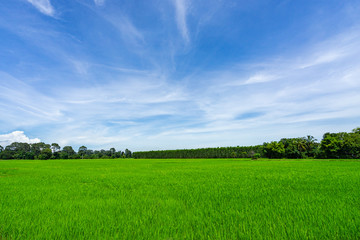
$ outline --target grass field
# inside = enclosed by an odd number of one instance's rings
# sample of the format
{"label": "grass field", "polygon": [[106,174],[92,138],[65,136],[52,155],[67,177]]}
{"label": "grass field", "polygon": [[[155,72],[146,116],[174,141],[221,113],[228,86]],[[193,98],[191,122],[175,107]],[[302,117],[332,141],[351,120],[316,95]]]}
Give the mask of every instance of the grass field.
{"label": "grass field", "polygon": [[150,160],[65,160],[43,161],[0,161],[0,239],[360,239],[360,162],[356,161],[283,160],[279,161],[258,161],[226,159]]}

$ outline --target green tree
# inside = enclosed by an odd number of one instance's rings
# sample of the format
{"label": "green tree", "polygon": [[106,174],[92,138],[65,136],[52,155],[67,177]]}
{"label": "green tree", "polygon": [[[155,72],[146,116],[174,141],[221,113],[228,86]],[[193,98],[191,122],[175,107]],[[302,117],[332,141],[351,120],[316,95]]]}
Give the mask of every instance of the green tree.
{"label": "green tree", "polygon": [[13,153],[7,149],[6,148],[5,146],[5,150],[1,152],[1,158],[4,159],[14,159]]}
{"label": "green tree", "polygon": [[7,146],[6,146],[5,150],[7,150],[12,157],[12,158],[17,159],[26,159],[28,154],[30,151],[30,146],[28,143],[14,142]]}
{"label": "green tree", "polygon": [[86,146],[83,146],[79,147],[78,153],[81,157],[83,160],[85,153],[86,155],[87,149],[87,147]]}
{"label": "green tree", "polygon": [[360,131],[354,131],[350,133],[344,138],[344,140],[343,151],[347,158],[360,158]]}
{"label": "green tree", "polygon": [[360,127],[358,127],[354,129],[353,128],[352,133],[356,134],[360,134]]}
{"label": "green tree", "polygon": [[283,143],[281,142],[272,141],[272,142],[264,144],[264,150],[265,156],[267,156],[269,158],[280,158],[284,157],[285,152],[285,148]]}
{"label": "green tree", "polygon": [[60,154],[61,158],[65,159],[72,158],[73,158],[76,153],[71,146],[67,146],[63,147],[63,149]]}
{"label": "green tree", "polygon": [[30,145],[30,151],[36,156],[40,155],[42,150],[46,149],[50,149],[50,145],[48,144],[43,143],[45,142],[41,142],[39,143],[34,143]]}
{"label": "green tree", "polygon": [[116,151],[115,148],[110,148],[109,152],[110,150],[110,156],[113,158],[115,158]]}
{"label": "green tree", "polygon": [[321,142],[321,149],[324,153],[324,157],[327,158],[340,158],[342,154],[342,149],[344,144],[343,137],[346,134],[344,133],[325,133]]}
{"label": "green tree", "polygon": [[42,160],[46,160],[51,158],[52,156],[52,150],[48,148],[44,148],[46,149],[43,149],[38,157],[38,159]]}
{"label": "green tree", "polygon": [[307,153],[306,153],[308,157],[314,157],[318,154],[319,150],[319,146],[320,146],[316,139],[313,136],[309,135],[308,135],[305,140],[306,140],[306,147]]}
{"label": "green tree", "polygon": [[261,154],[259,153],[255,153],[253,157],[251,158],[254,160],[256,160],[260,158],[261,156]]}
{"label": "green tree", "polygon": [[360,128],[355,128],[349,133],[345,132],[333,133],[325,133],[322,140],[320,144],[320,157],[325,158],[360,158]]}
{"label": "green tree", "polygon": [[30,150],[30,145],[28,143],[15,142],[11,143],[11,144],[7,146],[7,148],[14,151],[23,152],[29,152]]}
{"label": "green tree", "polygon": [[125,157],[127,158],[131,158],[132,156],[132,154],[130,150],[126,149],[125,150]]}
{"label": "green tree", "polygon": [[[284,138],[279,141],[282,142],[284,146],[285,150],[284,156],[287,158],[302,158],[301,152],[299,151],[298,140],[295,138]],[[300,148],[301,150],[301,147]]]}
{"label": "green tree", "polygon": [[90,158],[94,158],[94,151],[89,149],[87,149],[86,153],[86,157],[92,159]]}
{"label": "green tree", "polygon": [[60,145],[56,143],[52,143],[50,148],[52,151],[52,153],[59,152],[61,149]]}

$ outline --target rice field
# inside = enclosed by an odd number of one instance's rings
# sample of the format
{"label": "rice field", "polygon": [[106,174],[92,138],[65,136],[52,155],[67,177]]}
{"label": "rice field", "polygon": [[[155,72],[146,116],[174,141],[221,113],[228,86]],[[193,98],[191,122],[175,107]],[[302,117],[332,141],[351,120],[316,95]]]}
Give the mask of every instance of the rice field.
{"label": "rice field", "polygon": [[360,239],[360,161],[326,160],[259,160],[253,161],[246,159],[198,159],[156,160],[122,159],[108,160],[68,160],[38,161],[34,160],[0,161],[0,239]]}

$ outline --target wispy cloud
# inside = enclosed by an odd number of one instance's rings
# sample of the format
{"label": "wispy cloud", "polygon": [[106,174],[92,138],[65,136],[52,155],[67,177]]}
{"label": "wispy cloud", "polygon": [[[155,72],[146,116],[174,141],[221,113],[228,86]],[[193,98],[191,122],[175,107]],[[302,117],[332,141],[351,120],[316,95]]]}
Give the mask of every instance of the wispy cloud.
{"label": "wispy cloud", "polygon": [[[280,137],[314,134],[318,139],[326,131],[349,130],[357,124],[360,117],[360,58],[360,37],[358,29],[344,28],[320,41],[316,39],[311,43],[302,39],[303,45],[292,45],[290,38],[285,40],[285,49],[273,47],[279,43],[271,38],[272,34],[254,25],[249,29],[237,22],[243,19],[247,22],[256,21],[257,17],[247,18],[248,12],[241,17],[239,4],[226,4],[222,1],[209,1],[207,8],[189,0],[172,0],[167,4],[160,4],[156,1],[138,6],[114,1],[111,9],[99,7],[106,1],[63,1],[58,3],[64,11],[63,21],[53,21],[38,14],[28,13],[26,8],[14,13],[14,7],[0,8],[0,27],[5,40],[0,47],[1,54],[7,61],[0,61],[0,133],[6,133],[19,129],[48,142],[56,142],[76,147],[85,144],[91,148],[125,147],[136,150],[257,144]],[[45,14],[51,16],[57,15],[50,1],[28,1]],[[6,1],[9,6],[22,6],[18,1]],[[265,40],[260,45],[257,39],[263,36]],[[192,48],[184,50],[184,42],[188,47],[191,41]]]}
{"label": "wispy cloud", "polygon": [[[353,119],[360,117],[360,98],[357,93],[360,89],[359,74],[360,62],[357,56],[360,52],[360,41],[358,37],[348,38],[355,32],[345,32],[322,43],[300,49],[293,55],[271,58],[251,64],[232,66],[202,75],[194,76],[193,84],[196,78],[196,84],[191,87],[196,90],[190,92],[190,96],[202,112],[198,117],[202,119],[205,124],[193,128],[189,128],[185,131],[171,131],[167,134],[172,135],[190,133],[201,133],[205,135],[210,132],[222,134],[227,131],[237,131],[241,132],[245,129],[253,129],[254,135],[263,136],[262,129],[271,126],[275,128],[284,124],[300,125],[323,121],[332,122],[339,122],[338,127],[347,122],[341,123],[339,118]],[[327,57],[333,56],[334,48],[343,53],[338,57]],[[239,116],[246,116],[254,112],[259,113],[249,118],[239,118]]]}
{"label": "wispy cloud", "polygon": [[188,0],[173,0],[173,2],[175,9],[176,14],[175,14],[177,26],[180,32],[182,37],[187,44],[190,40],[189,33],[187,25],[187,16],[188,4],[189,4]]}
{"label": "wispy cloud", "polygon": [[103,16],[113,27],[119,31],[124,42],[128,45],[133,47],[137,47],[136,49],[131,49],[135,51],[136,51],[138,47],[144,45],[144,38],[143,34],[132,22],[129,18],[122,14],[120,14],[115,15],[105,15]]}
{"label": "wispy cloud", "polygon": [[[121,145],[128,144],[135,149],[139,144],[149,149],[234,145],[234,134],[238,136],[237,144],[258,144],[266,140],[273,140],[277,137],[295,137],[304,134],[314,134],[317,138],[321,138],[321,134],[328,130],[326,123],[338,122],[336,130],[343,131],[351,129],[353,122],[342,122],[341,118],[352,119],[360,117],[360,97],[358,93],[360,87],[359,76],[360,62],[357,56],[360,52],[360,47],[354,48],[359,39],[346,40],[346,33],[324,43],[299,50],[296,54],[264,60],[243,66],[239,64],[209,73],[205,72],[192,76],[185,81],[176,82],[167,80],[169,76],[153,74],[152,78],[140,74],[136,78],[129,76],[121,82],[115,81],[101,86],[69,89],[63,91],[62,96],[67,103],[69,113],[74,119],[72,131],[59,132],[63,139],[72,139],[76,145],[82,141],[95,145],[99,138],[106,144],[111,142]],[[334,49],[343,49],[343,57],[315,63],[319,56],[325,56]],[[92,137],[81,139],[71,137],[67,134]],[[311,67],[301,68],[308,63],[313,63]],[[302,133],[304,125],[309,132]],[[320,128],[316,123],[322,123]],[[88,129],[98,129],[93,131]]]}
{"label": "wispy cloud", "polygon": [[101,6],[105,4],[105,0],[94,0],[94,2],[97,6]]}
{"label": "wispy cloud", "polygon": [[0,145],[4,147],[14,142],[31,143],[37,143],[41,141],[39,138],[34,138],[30,139],[29,137],[24,134],[24,131],[14,131],[8,134],[1,134],[0,137]]}
{"label": "wispy cloud", "polygon": [[27,126],[32,126],[58,120],[58,119],[63,117],[61,110],[61,105],[54,99],[45,95],[26,83],[6,73],[0,71],[0,101],[1,99],[0,110],[2,113],[2,118],[0,121],[4,123],[7,127],[16,128]]}
{"label": "wispy cloud", "polygon": [[50,0],[26,0],[30,3],[35,7],[42,13],[44,14],[52,17],[55,16],[55,11],[52,5],[51,4]]}
{"label": "wispy cloud", "polygon": [[248,78],[243,84],[248,84],[263,83],[271,81],[276,79],[279,77],[272,75],[264,74],[260,73],[258,73]]}

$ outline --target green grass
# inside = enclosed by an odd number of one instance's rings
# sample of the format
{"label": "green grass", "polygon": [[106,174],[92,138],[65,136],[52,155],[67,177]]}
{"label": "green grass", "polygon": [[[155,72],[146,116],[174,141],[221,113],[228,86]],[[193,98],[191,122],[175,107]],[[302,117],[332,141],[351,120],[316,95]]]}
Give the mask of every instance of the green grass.
{"label": "green grass", "polygon": [[257,161],[226,159],[150,160],[65,160],[43,161],[0,161],[0,239],[360,239],[360,161],[329,161],[307,160]]}

